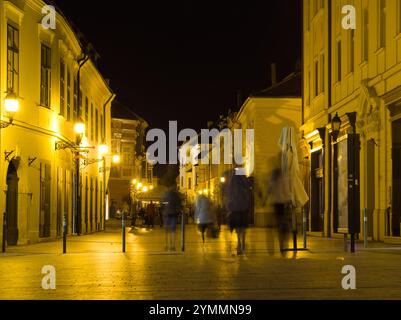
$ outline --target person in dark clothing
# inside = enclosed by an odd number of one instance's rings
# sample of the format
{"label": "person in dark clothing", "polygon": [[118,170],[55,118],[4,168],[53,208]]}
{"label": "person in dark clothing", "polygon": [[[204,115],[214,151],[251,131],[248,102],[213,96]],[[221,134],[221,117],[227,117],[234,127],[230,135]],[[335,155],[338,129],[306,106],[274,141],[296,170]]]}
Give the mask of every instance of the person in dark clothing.
{"label": "person in dark clothing", "polygon": [[230,212],[229,217],[229,223],[231,232],[236,231],[238,239],[238,246],[237,251],[238,255],[242,255],[245,250],[245,242],[246,230],[249,226],[250,214],[250,205],[251,189],[250,183],[247,177],[242,175],[237,175],[235,170],[233,173],[228,186],[227,195],[227,210]]}
{"label": "person in dark clothing", "polygon": [[181,197],[175,186],[169,189],[163,197],[162,201],[164,206],[163,209],[163,220],[165,228],[165,240],[166,244],[165,249],[168,251],[175,251],[175,235],[178,217],[182,210],[182,204]]}
{"label": "person in dark clothing", "polygon": [[291,219],[290,215],[286,209],[289,202],[290,202],[286,192],[286,188],[285,181],[283,178],[282,171],[280,168],[275,168],[272,172],[269,183],[268,194],[269,197],[274,209],[278,232],[279,238],[279,242],[281,254],[284,256],[286,252],[284,250],[289,240],[291,232]]}
{"label": "person in dark clothing", "polygon": [[154,228],[154,220],[156,213],[156,209],[154,203],[153,205],[153,201],[151,201],[149,205],[148,203],[147,210],[147,224],[148,228]]}

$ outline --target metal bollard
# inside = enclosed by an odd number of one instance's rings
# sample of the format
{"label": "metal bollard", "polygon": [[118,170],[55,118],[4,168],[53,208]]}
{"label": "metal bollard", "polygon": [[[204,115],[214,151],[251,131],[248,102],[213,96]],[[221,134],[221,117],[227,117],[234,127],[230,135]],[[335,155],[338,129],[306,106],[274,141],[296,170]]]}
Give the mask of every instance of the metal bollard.
{"label": "metal bollard", "polygon": [[125,253],[126,251],[126,240],[125,219],[125,214],[122,214],[122,252]]}
{"label": "metal bollard", "polygon": [[368,210],[366,207],[364,210],[364,248],[368,248]]}
{"label": "metal bollard", "polygon": [[66,254],[67,252],[67,216],[65,212],[63,219],[63,254]]}
{"label": "metal bollard", "polygon": [[6,251],[7,233],[7,216],[6,212],[4,212],[3,217],[3,228],[2,245],[2,253],[5,253]]}
{"label": "metal bollard", "polygon": [[184,252],[185,252],[185,216],[186,215],[182,214],[181,223],[181,251]]}

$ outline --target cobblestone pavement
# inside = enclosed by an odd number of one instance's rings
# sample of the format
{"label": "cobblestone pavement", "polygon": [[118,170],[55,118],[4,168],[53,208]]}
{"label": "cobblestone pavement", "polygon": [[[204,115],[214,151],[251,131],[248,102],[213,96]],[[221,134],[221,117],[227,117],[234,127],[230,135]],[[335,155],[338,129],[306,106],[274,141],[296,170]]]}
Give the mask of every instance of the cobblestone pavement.
{"label": "cobblestone pavement", "polygon": [[[121,231],[113,225],[107,232],[68,239],[68,255],[61,255],[62,245],[61,241],[8,248],[8,252],[0,256],[0,299],[56,299],[88,300],[119,299],[127,300],[144,299],[202,300],[207,299],[388,299],[401,299],[401,248],[376,244],[370,249],[364,250],[359,243],[357,254],[344,253],[342,240],[309,238],[309,252],[299,252],[295,258],[290,254],[285,258],[281,257],[273,241],[274,235],[264,229],[249,229],[248,234],[247,254],[243,256],[235,255],[235,236],[224,229],[219,239],[208,239],[206,245],[202,245],[200,236],[192,225],[186,228],[186,252],[164,253],[164,231],[158,227],[151,231],[145,229],[127,230],[127,254],[121,253]],[[344,276],[341,272],[344,265],[353,265],[357,271],[357,290],[342,290],[341,282]],[[42,290],[42,268],[45,264],[56,267],[56,290]],[[177,249],[179,249],[180,236],[177,231]]]}

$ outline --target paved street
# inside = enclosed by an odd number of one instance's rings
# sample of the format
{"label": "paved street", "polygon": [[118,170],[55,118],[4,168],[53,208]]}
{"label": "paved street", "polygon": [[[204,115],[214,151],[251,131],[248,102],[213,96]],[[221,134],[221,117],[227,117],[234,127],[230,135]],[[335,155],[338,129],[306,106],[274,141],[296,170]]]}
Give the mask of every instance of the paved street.
{"label": "paved street", "polygon": [[[0,256],[0,299],[172,299],[176,300],[197,299],[401,299],[401,249],[381,244],[374,244],[371,249],[363,250],[358,243],[358,253],[353,255],[343,252],[343,242],[339,240],[315,239],[309,238],[310,252],[299,253],[296,258],[291,255],[283,259],[277,249],[269,253],[268,249],[273,247],[272,237],[263,229],[251,229],[248,233],[248,244],[247,255],[239,257],[233,254],[235,250],[235,241],[230,244],[230,234],[224,230],[219,239],[209,240],[204,248],[199,235],[193,225],[187,228],[187,245],[185,254],[164,252],[164,233],[160,228],[150,231],[139,229],[132,233],[127,230],[127,254],[121,254],[121,233],[115,224],[105,232],[86,236],[68,238],[68,255],[61,255],[62,246],[61,242],[44,243],[35,245],[8,248],[8,253]],[[357,271],[357,291],[344,291],[341,286],[342,275],[341,270],[344,265],[354,265]],[[53,265],[57,271],[57,290],[47,291],[41,288],[42,275],[41,270],[44,265]],[[177,250],[180,239],[177,233]]]}

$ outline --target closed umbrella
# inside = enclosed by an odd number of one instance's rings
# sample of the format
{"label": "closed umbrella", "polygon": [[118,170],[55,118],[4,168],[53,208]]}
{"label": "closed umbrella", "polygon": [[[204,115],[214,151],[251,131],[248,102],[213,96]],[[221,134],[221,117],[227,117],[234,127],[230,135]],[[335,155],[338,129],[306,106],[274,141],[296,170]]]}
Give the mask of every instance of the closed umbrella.
{"label": "closed umbrella", "polygon": [[[282,149],[282,172],[286,187],[286,197],[293,208],[299,208],[304,206],[309,199],[299,176],[300,171],[299,167],[297,149],[295,130],[293,127],[284,127],[279,142],[279,144]],[[292,251],[306,250],[306,228],[304,228],[304,249],[298,249],[297,242],[297,226],[296,221],[295,212],[294,210],[292,215],[293,221],[293,233],[294,247]]]}
{"label": "closed umbrella", "polygon": [[305,190],[300,178],[300,171],[298,159],[297,148],[297,141],[294,127],[284,127],[279,141],[279,145],[282,150],[282,169],[283,177],[285,181],[286,198],[289,200],[293,207],[298,208],[302,207],[310,200]]}

